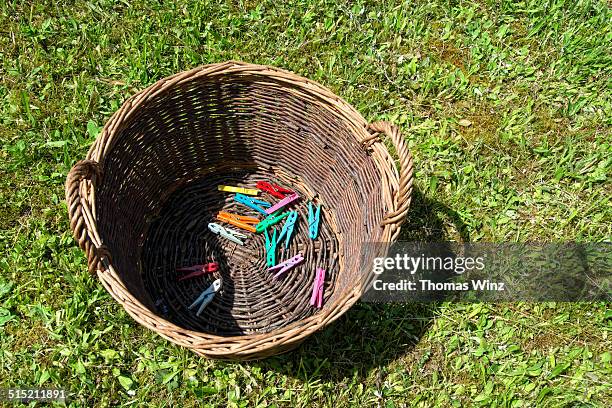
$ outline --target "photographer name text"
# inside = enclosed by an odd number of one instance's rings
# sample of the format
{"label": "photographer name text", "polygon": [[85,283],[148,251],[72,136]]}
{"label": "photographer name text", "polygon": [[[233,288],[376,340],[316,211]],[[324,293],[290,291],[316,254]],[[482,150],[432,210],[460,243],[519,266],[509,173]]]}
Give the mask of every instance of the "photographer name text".
{"label": "photographer name text", "polygon": [[469,282],[437,282],[423,279],[417,281],[403,280],[396,282],[384,282],[381,280],[375,280],[373,283],[373,289],[379,291],[430,291],[434,292],[447,291],[467,291],[471,290],[478,291],[505,291],[505,282],[492,282],[488,280],[472,280]]}

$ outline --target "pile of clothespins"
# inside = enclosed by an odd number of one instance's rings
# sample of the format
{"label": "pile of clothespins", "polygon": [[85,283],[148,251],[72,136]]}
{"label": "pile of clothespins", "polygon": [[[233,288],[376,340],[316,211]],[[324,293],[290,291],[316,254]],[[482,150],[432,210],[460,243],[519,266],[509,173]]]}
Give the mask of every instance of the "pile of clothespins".
{"label": "pile of clothespins", "polygon": [[[236,193],[234,197],[235,201],[260,213],[265,217],[261,221],[259,218],[221,211],[216,216],[217,220],[227,223],[246,231],[253,233],[263,233],[265,237],[266,264],[269,272],[275,272],[272,279],[277,279],[296,266],[303,262],[304,258],[301,253],[276,265],[277,246],[284,238],[284,247],[288,248],[298,216],[298,211],[292,210],[280,213],[282,209],[296,203],[300,198],[298,194],[293,191],[271,183],[261,181],[256,184],[256,189],[251,189],[231,186],[219,185],[217,190],[225,192]],[[196,315],[199,316],[221,288],[222,284],[221,280],[217,278],[191,305],[188,309],[193,309],[200,305]],[[323,304],[323,290],[326,270],[317,267],[315,275],[310,303],[313,307],[321,308]],[[243,245],[247,235],[216,223],[209,223],[208,228],[212,232],[239,245]],[[315,207],[311,201],[308,201],[308,227],[309,238],[314,241],[317,237],[319,228],[321,205]],[[177,269],[176,271],[191,272],[178,280],[183,280],[212,273],[218,270],[218,263],[210,263]],[[248,196],[257,196],[259,191],[263,191],[278,199],[277,203],[273,204]],[[270,236],[267,230],[283,220],[285,221],[281,231],[277,236],[277,230]]]}

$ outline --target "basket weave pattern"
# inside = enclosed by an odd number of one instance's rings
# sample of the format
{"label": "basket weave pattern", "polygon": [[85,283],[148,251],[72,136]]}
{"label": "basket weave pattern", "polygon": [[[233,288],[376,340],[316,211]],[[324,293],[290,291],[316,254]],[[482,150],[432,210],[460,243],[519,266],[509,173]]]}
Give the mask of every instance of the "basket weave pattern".
{"label": "basket weave pattern", "polygon": [[[221,359],[253,359],[278,354],[296,347],[308,336],[338,318],[357,301],[370,275],[363,272],[371,260],[360,252],[364,242],[391,242],[397,238],[409,207],[412,188],[412,158],[397,127],[385,122],[368,124],[356,110],[323,86],[281,69],[232,61],[204,66],[165,78],[128,99],[107,123],[84,160],[77,163],[68,175],[65,188],[72,231],[87,257],[90,270],[134,319],[174,343],[193,349],[198,354]],[[299,223],[290,248],[279,253],[278,259],[286,259],[301,250],[306,262],[280,282],[270,280],[265,267],[262,236],[254,234],[243,248],[207,233],[206,226],[218,211],[226,210],[247,215],[257,215],[235,206],[230,197],[214,190],[219,183],[253,187],[258,180],[272,181],[298,191],[304,200],[313,199],[324,206],[319,238],[308,240],[306,221]],[[223,290],[199,319],[184,308],[209,282],[178,284],[174,270],[179,266],[209,261],[212,256],[219,261]],[[316,266],[326,268],[325,303],[321,311],[308,306],[308,299]],[[387,135],[399,159],[399,170],[381,138]],[[162,312],[155,304],[162,298],[170,312]],[[300,220],[305,220],[304,205],[299,204]]]}

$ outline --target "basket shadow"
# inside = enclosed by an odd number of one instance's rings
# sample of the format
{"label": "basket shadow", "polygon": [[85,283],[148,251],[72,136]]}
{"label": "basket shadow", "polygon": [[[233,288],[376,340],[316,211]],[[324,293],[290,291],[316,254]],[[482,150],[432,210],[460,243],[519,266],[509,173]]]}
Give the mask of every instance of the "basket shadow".
{"label": "basket shadow", "polygon": [[[208,223],[217,222],[216,213],[227,208],[228,195],[217,192],[217,184],[239,183],[249,178],[256,160],[242,132],[251,115],[240,103],[248,85],[237,83],[208,82],[195,84],[187,83],[172,89],[171,103],[164,92],[152,98],[134,122],[123,129],[112,149],[124,155],[110,155],[105,166],[105,181],[98,192],[98,219],[114,222],[100,222],[100,234],[110,247],[116,269],[123,272],[121,279],[131,293],[152,312],[182,328],[220,335],[242,335],[249,329],[236,320],[233,312],[236,307],[239,284],[229,271],[243,267],[236,264],[242,248],[209,230]],[[218,271],[184,280],[178,279],[188,274],[177,269],[210,262],[218,263]],[[217,278],[222,281],[220,290],[198,316],[199,304],[191,307],[204,291],[210,288]],[[184,113],[178,116],[177,109]]]}
{"label": "basket shadow", "polygon": [[[155,303],[157,313],[172,322],[187,329],[213,333],[243,334],[242,330],[232,317],[231,310],[234,303],[234,283],[231,275],[227,272],[234,266],[231,255],[237,246],[213,233],[207,228],[208,222],[215,222],[214,215],[224,209],[225,197],[215,193],[216,188],[207,181],[196,181],[177,189],[171,196],[149,230],[143,253],[143,262],[146,272],[144,278],[145,288]],[[191,311],[188,306],[217,279],[221,280],[221,290],[207,307],[203,309],[201,316],[197,316],[198,305]],[[179,280],[179,276],[187,276],[190,272],[177,272],[177,268],[213,262],[218,263],[218,271],[184,280]],[[235,180],[245,178],[244,174],[233,172],[218,177],[230,177]]]}
{"label": "basket shadow", "polygon": [[[391,362],[408,356],[432,323],[438,310],[438,302],[443,301],[444,296],[427,302],[417,302],[377,304],[360,302],[352,308],[337,321],[319,333],[312,336],[293,352],[252,363],[264,369],[272,369],[305,381],[310,381],[317,378],[334,381],[341,381],[350,378],[365,379],[372,370],[382,370]],[[399,241],[443,242],[449,239],[445,231],[448,219],[452,222],[464,242],[469,241],[469,234],[457,213],[443,204],[431,199],[415,188],[411,209]]]}

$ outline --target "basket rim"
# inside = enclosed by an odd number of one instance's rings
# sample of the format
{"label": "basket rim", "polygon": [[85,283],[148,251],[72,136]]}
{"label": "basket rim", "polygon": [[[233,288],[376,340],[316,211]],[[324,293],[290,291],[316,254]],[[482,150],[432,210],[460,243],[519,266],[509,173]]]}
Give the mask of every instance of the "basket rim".
{"label": "basket rim", "polygon": [[[128,291],[112,264],[112,257],[102,251],[105,247],[99,235],[96,220],[95,172],[81,169],[77,174],[69,174],[66,184],[66,193],[71,219],[71,227],[82,248],[86,251],[89,263],[108,292],[136,321],[176,344],[191,348],[198,354],[216,358],[244,359],[265,357],[295,347],[309,335],[323,328],[346,312],[361,297],[365,283],[358,279],[353,288],[314,315],[268,332],[227,337],[184,329],[153,313]],[[287,90],[298,89],[301,95],[306,95],[338,117],[349,127],[356,143],[366,144],[381,175],[384,205],[394,216],[390,221],[381,225],[382,231],[381,242],[389,243],[397,238],[410,202],[410,193],[412,189],[412,157],[409,157],[409,176],[401,179],[393,158],[381,139],[373,137],[382,132],[391,135],[394,141],[401,139],[399,130],[382,126],[371,126],[356,109],[323,85],[281,68],[231,60],[224,62],[204,65],[163,78],[127,99],[106,123],[87,153],[86,161],[98,171],[102,169],[104,160],[111,151],[116,137],[137,109],[153,97],[168,91],[172,87],[206,76],[236,75],[247,76],[251,75],[265,77],[287,84]],[[408,197],[407,203],[397,199],[401,193]],[[371,278],[370,274],[360,274],[366,281]]]}

